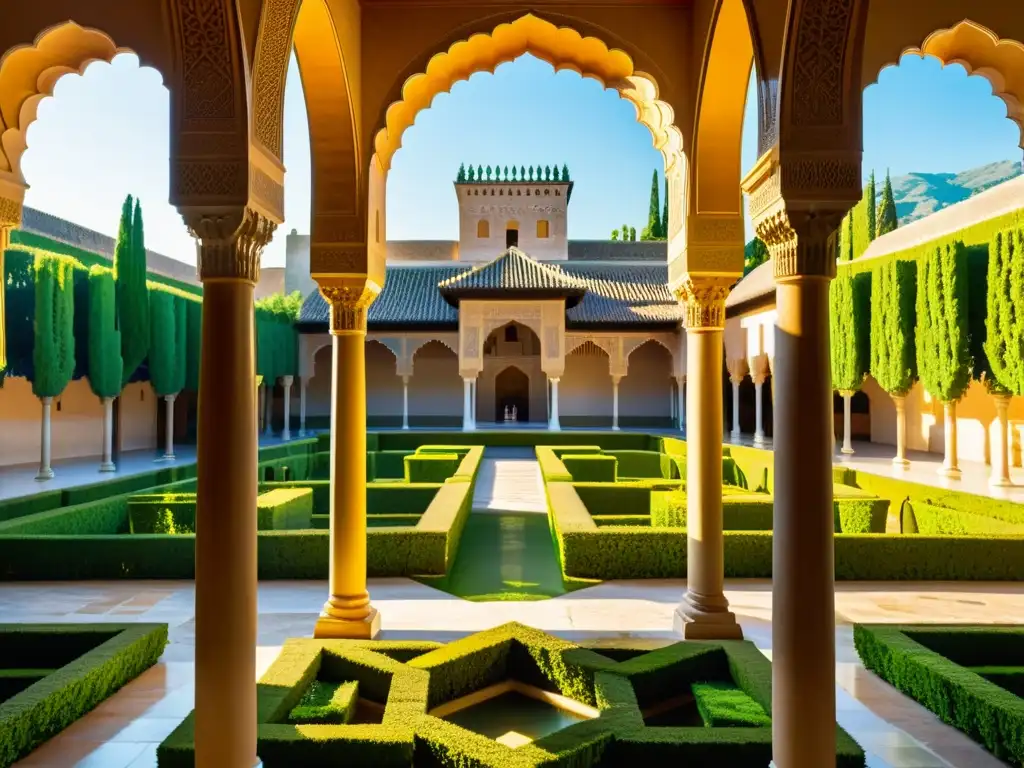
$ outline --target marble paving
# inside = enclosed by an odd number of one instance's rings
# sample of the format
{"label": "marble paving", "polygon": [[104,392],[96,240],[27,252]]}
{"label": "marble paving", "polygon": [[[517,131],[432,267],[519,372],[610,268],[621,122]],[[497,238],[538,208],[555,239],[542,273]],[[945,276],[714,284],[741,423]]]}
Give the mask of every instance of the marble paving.
{"label": "marble paving", "polygon": [[[153,768],[157,745],[192,708],[194,665],[194,590],[192,582],[0,583],[0,613],[6,622],[168,622],[171,641],[158,664],[16,765],[25,768],[84,766],[91,768]],[[992,768],[1003,763],[865,670],[852,647],[852,622],[959,622],[1012,623],[1024,616],[1024,585],[972,583],[840,583],[836,589],[837,697],[838,720],[869,753],[869,768]],[[535,602],[471,603],[405,579],[372,579],[370,589],[383,618],[383,638],[450,640],[515,619],[572,640],[599,644],[627,638],[657,646],[673,641],[672,613],[686,583],[682,581],[610,582],[554,599]],[[326,593],[325,582],[263,582],[259,591],[258,675],[269,666],[286,637],[309,635]],[[727,595],[750,640],[771,657],[771,584],[766,581],[727,582]]]}
{"label": "marble paving", "polygon": [[472,511],[478,513],[521,512],[547,514],[548,510],[546,496],[539,464],[534,457],[533,448],[508,448],[488,447],[479,469],[473,498]]}

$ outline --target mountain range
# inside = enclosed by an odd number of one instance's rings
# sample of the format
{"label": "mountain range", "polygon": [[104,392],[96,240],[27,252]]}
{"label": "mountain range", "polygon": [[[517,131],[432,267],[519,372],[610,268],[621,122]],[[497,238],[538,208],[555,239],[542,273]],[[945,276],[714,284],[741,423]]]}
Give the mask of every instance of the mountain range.
{"label": "mountain range", "polygon": [[[984,165],[957,173],[912,173],[891,177],[894,198],[900,224],[906,224],[966,199],[987,189],[1021,175],[1024,171],[1020,161],[1005,160]],[[884,175],[876,173],[877,190],[880,198]]]}

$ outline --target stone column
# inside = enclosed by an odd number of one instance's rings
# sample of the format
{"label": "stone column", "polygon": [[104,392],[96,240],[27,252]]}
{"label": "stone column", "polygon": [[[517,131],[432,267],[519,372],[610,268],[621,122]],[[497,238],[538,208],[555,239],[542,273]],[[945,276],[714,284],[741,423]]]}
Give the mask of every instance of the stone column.
{"label": "stone column", "polygon": [[402,427],[403,430],[409,430],[409,412],[408,401],[409,379],[410,377],[407,375],[402,377],[403,385],[403,404]]}
{"label": "stone column", "polygon": [[753,440],[756,445],[763,445],[766,441],[763,423],[763,385],[767,378],[768,373],[767,358],[763,355],[759,355],[749,361],[750,375],[755,387],[755,431]]}
{"label": "stone column", "polygon": [[41,449],[39,470],[35,479],[41,481],[54,478],[54,473],[51,464],[51,423],[52,397],[40,397],[42,408],[41,431]]}
{"label": "stone column", "polygon": [[685,325],[687,336],[687,378],[690,388],[687,400],[688,446],[687,465],[687,590],[675,612],[674,628],[688,639],[738,639],[743,635],[724,595],[724,549],[722,525],[722,462],[723,410],[721,381],[725,303],[731,278],[716,276],[688,276],[678,290],[678,296],[685,305]]}
{"label": "stone column", "polygon": [[294,380],[292,375],[286,375],[281,378],[284,396],[283,403],[283,423],[282,440],[287,441],[291,439],[290,424],[290,416],[291,388]]}
{"label": "stone column", "polygon": [[839,214],[798,212],[794,221],[784,207],[774,216],[758,225],[758,234],[769,248],[774,265],[777,305],[773,376],[776,385],[774,445],[775,462],[772,608],[773,742],[774,764],[780,768],[808,768],[835,764],[836,735],[834,570],[832,459],[833,414],[829,342],[829,285],[836,269],[831,237],[841,219]]}
{"label": "stone column", "polygon": [[463,426],[463,431],[473,431],[472,406],[472,379],[468,377],[464,377],[464,403]]}
{"label": "stone column", "polygon": [[299,379],[300,401],[299,405],[300,421],[299,437],[305,437],[307,433],[306,428],[306,402],[308,382],[308,377],[301,376]]}
{"label": "stone column", "polygon": [[117,470],[112,458],[113,420],[113,398],[101,398],[104,409],[102,457],[99,472],[112,472]]}
{"label": "stone column", "polygon": [[350,285],[342,278],[318,277],[320,291],[330,307],[330,329],[333,345],[332,357],[330,554],[329,597],[315,626],[314,638],[373,638],[380,631],[380,615],[371,603],[367,587],[366,404],[366,373],[365,354],[368,308],[380,290],[372,283],[362,278]]}
{"label": "stone column", "polygon": [[944,433],[945,448],[943,464],[939,471],[942,476],[952,479],[960,479],[961,473],[958,462],[958,445],[956,407],[956,401],[944,402],[944,418],[945,422]]}
{"label": "stone column", "polygon": [[619,424],[619,387],[622,376],[612,376],[613,390],[613,401],[612,424],[612,429],[617,432],[620,429]]}
{"label": "stone column", "polygon": [[258,432],[256,418],[254,288],[259,276],[260,254],[273,235],[274,224],[251,209],[221,209],[213,213],[187,212],[185,218],[198,242],[198,272],[204,287],[197,443],[197,499],[195,557],[195,735],[196,766],[252,766],[256,763],[257,528],[256,509]]}
{"label": "stone column", "polygon": [[892,461],[893,465],[897,468],[906,469],[910,463],[906,457],[906,428],[905,395],[891,395],[896,411],[896,455]]}
{"label": "stone column", "polygon": [[165,419],[166,423],[165,438],[165,452],[162,459],[167,461],[171,461],[175,460],[174,450],[173,446],[174,442],[174,403],[177,395],[175,394],[165,396]]}
{"label": "stone column", "polygon": [[[0,369],[4,368],[6,359],[5,300],[5,254],[10,245],[10,237],[12,230],[20,226],[22,215],[22,204],[26,188],[22,185],[6,180],[0,182]],[[11,174],[3,174],[9,178]]]}
{"label": "stone column", "polygon": [[732,425],[730,434],[733,441],[738,441],[741,436],[740,419],[740,386],[749,369],[746,359],[741,357],[732,359],[727,362],[732,393]]}
{"label": "stone column", "polygon": [[1009,394],[998,393],[993,395],[997,416],[997,437],[998,443],[997,448],[992,455],[992,470],[989,484],[994,487],[1004,487],[1012,485],[1010,474],[1010,451],[1008,413],[1011,398]]}
{"label": "stone column", "polygon": [[551,407],[549,417],[549,429],[552,431],[560,431],[559,411],[558,402],[558,391],[559,378],[550,378],[551,388]]}
{"label": "stone column", "polygon": [[686,426],[686,396],[685,392],[686,380],[686,375],[676,376],[677,386],[677,411],[679,422],[679,430],[685,432]]}
{"label": "stone column", "polygon": [[472,428],[475,430],[477,426],[477,389],[478,379],[474,378],[472,381],[471,392],[471,408],[470,412]]}
{"label": "stone column", "polygon": [[852,423],[851,404],[853,393],[852,391],[845,390],[840,393],[843,398],[844,404],[844,438],[841,450],[842,454],[851,455],[855,453],[852,444],[851,421]]}

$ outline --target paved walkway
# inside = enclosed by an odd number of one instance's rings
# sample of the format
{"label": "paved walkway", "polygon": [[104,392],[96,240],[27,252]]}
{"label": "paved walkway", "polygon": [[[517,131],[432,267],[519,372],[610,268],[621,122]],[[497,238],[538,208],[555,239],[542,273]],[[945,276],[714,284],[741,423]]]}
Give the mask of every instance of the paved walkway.
{"label": "paved walkway", "polygon": [[532,448],[504,447],[488,447],[480,467],[473,499],[473,512],[508,512],[547,513],[547,505],[542,476]]}
{"label": "paved walkway", "polygon": [[[194,706],[194,590],[191,582],[145,582],[51,583],[0,584],[0,613],[6,622],[167,621],[171,641],[159,663],[17,765],[21,768],[153,768],[156,746]],[[1024,584],[909,583],[900,584],[840,583],[836,590],[837,693],[838,720],[869,753],[868,768],[997,768],[1005,764],[861,667],[852,645],[852,622],[926,623],[1019,622],[1024,613]],[[682,581],[610,582],[553,599],[536,602],[467,602],[405,579],[371,579],[370,590],[383,618],[384,639],[426,639],[447,641],[515,619],[571,640],[597,644],[629,638],[656,647],[674,640],[671,617],[686,583]],[[285,638],[310,635],[326,592],[326,582],[267,582],[260,584],[257,675],[269,667]],[[726,593],[749,639],[770,656],[771,585],[768,581],[727,581]]]}

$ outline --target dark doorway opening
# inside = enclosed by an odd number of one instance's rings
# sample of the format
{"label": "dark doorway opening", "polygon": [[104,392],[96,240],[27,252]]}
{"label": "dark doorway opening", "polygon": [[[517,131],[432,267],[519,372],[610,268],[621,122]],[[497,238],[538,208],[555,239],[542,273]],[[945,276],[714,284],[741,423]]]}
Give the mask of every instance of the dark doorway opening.
{"label": "dark doorway opening", "polygon": [[506,229],[506,248],[518,247],[518,229]]}
{"label": "dark doorway opening", "polygon": [[511,415],[514,409],[517,422],[524,423],[529,421],[529,377],[523,372],[514,366],[510,366],[499,373],[495,380],[495,401],[496,409],[495,418],[498,423],[505,422],[506,407]]}

